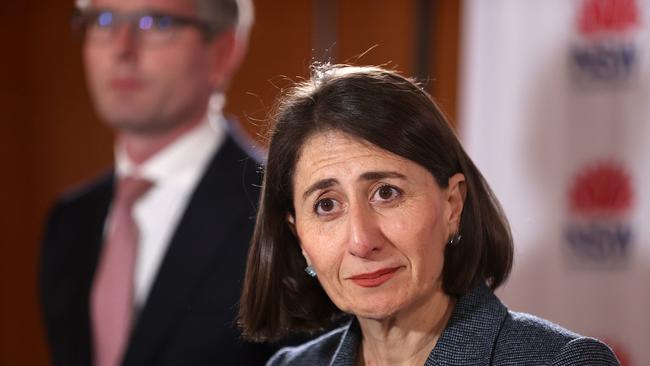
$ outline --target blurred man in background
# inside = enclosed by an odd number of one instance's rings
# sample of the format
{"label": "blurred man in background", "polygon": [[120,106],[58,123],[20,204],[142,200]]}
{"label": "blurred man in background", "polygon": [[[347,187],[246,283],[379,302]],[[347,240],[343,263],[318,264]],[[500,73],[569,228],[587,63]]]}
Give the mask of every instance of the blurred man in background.
{"label": "blurred man in background", "polygon": [[241,343],[234,321],[257,196],[254,187],[259,180],[255,161],[249,158],[241,143],[236,142],[221,112],[224,91],[245,52],[252,19],[252,4],[243,0],[95,0],[79,5],[74,26],[84,34],[83,53],[88,84],[98,115],[116,132],[115,167],[106,175],[64,196],[55,204],[46,227],[42,258],[41,283],[44,317],[54,365],[259,365],[269,357],[271,348]]}

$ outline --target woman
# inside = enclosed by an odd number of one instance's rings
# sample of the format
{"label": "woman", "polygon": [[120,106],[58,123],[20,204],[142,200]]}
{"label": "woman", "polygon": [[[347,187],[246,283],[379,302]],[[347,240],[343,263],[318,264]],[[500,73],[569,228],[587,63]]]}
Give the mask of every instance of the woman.
{"label": "woman", "polygon": [[270,361],[270,365],[377,365],[489,364],[616,365],[618,361],[607,346],[594,339],[582,337],[534,316],[509,311],[492,293],[506,279],[511,267],[513,248],[508,224],[490,188],[461,146],[443,114],[428,95],[412,81],[390,71],[372,67],[326,66],[316,68],[313,79],[296,87],[281,101],[272,131],[260,209],[250,252],[240,311],[240,321],[245,337],[260,341],[276,340],[294,331],[311,332],[333,327],[344,313],[354,315],[345,325],[301,346],[282,350]]}

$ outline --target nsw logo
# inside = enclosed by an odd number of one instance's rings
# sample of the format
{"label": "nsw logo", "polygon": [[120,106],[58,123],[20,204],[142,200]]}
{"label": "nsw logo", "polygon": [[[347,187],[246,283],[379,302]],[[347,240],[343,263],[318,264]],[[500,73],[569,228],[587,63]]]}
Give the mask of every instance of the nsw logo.
{"label": "nsw logo", "polygon": [[633,232],[629,218],[633,204],[634,194],[630,178],[621,164],[610,162],[599,162],[580,171],[575,177],[568,191],[567,199],[570,216],[565,227],[564,236],[571,264],[580,267],[619,267],[625,264],[630,253],[633,240]]}
{"label": "nsw logo", "polygon": [[642,21],[636,0],[583,0],[576,18],[577,37],[570,49],[570,57],[571,73],[577,85],[589,87],[621,85],[632,81],[638,69],[640,53],[638,47],[636,37]]}

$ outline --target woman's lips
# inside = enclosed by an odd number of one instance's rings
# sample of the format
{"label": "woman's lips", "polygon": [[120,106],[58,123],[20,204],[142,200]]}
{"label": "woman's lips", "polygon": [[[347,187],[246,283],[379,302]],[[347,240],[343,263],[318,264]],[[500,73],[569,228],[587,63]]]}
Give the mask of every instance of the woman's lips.
{"label": "woman's lips", "polygon": [[349,277],[354,283],[362,287],[376,287],[381,285],[391,279],[400,267],[394,267],[390,268],[386,268],[376,271],[369,273],[365,273]]}

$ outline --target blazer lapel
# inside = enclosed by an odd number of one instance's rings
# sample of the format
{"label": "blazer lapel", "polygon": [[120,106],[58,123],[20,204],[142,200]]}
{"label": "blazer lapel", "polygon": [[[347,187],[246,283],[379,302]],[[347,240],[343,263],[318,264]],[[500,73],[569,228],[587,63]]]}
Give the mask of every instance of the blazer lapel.
{"label": "blazer lapel", "polygon": [[132,365],[149,364],[156,351],[185,310],[191,296],[205,273],[218,263],[219,254],[227,243],[220,239],[226,238],[230,230],[237,230],[234,224],[238,218],[253,212],[253,205],[248,209],[241,201],[247,199],[242,192],[241,165],[244,157],[232,140],[228,139],[213,158],[192,196],[166,253],[146,303],[137,320],[123,364]]}
{"label": "blazer lapel", "polygon": [[338,346],[334,354],[330,363],[331,366],[351,366],[355,365],[361,341],[361,333],[359,324],[356,317],[352,317],[345,330]]}
{"label": "blazer lapel", "polygon": [[446,364],[461,365],[490,365],[493,351],[497,337],[507,313],[506,308],[485,284],[480,284],[466,294],[460,297],[456,304],[448,324],[424,365],[429,366]]}

